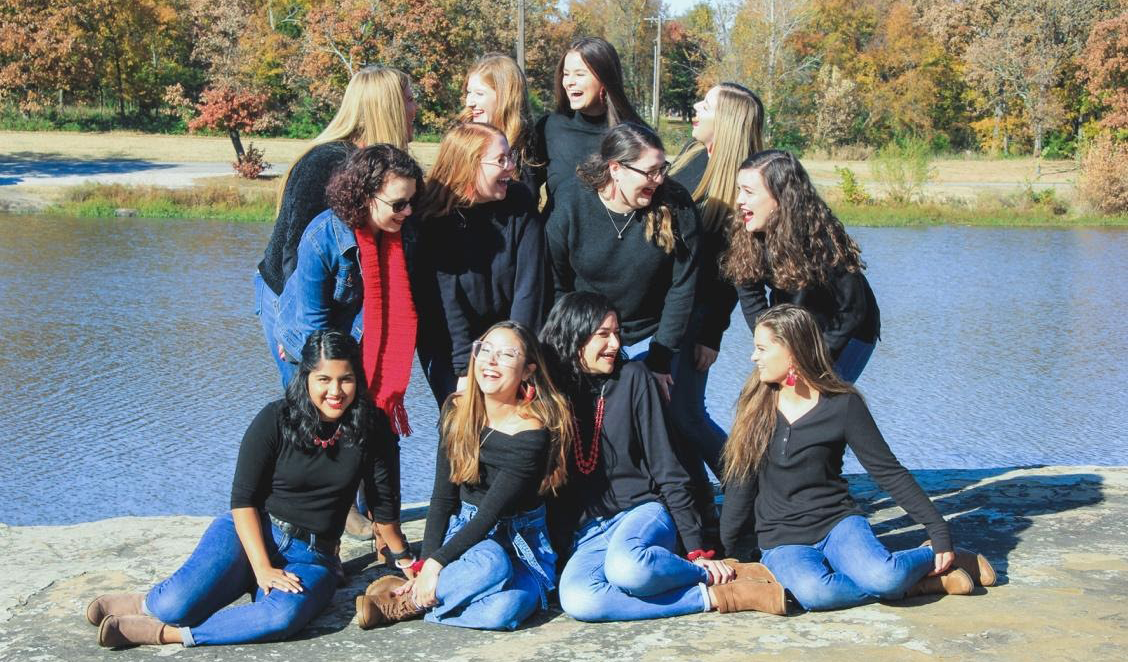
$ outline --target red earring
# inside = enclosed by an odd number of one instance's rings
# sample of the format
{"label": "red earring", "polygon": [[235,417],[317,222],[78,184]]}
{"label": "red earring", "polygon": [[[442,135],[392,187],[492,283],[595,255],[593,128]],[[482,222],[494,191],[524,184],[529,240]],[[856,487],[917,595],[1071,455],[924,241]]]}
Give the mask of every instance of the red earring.
{"label": "red earring", "polygon": [[536,398],[536,389],[534,384],[530,381],[523,384],[524,388],[524,394],[522,400],[524,404],[529,404]]}
{"label": "red earring", "polygon": [[788,386],[795,386],[797,378],[797,374],[794,366],[790,366],[784,383]]}

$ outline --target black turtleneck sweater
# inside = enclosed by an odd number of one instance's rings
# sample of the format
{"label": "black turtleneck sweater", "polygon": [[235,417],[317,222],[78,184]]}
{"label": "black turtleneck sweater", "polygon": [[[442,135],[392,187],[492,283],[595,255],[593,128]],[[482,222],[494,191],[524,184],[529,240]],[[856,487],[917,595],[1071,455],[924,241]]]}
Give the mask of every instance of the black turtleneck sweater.
{"label": "black turtleneck sweater", "polygon": [[263,280],[276,294],[281,295],[286,281],[297,265],[297,248],[304,231],[313,218],[328,208],[325,191],[333,171],[344,162],[355,147],[346,141],[334,141],[314,147],[299,159],[292,169],[284,189],[280,208],[270,239],[258,268]]}
{"label": "black turtleneck sweater", "polygon": [[676,248],[668,254],[646,238],[641,210],[628,224],[629,214],[610,214],[595,192],[575,179],[561,185],[557,193],[556,206],[547,224],[547,235],[553,270],[556,299],[571,291],[597,292],[607,297],[619,311],[624,345],[630,345],[653,335],[646,362],[657,373],[669,373],[672,354],[682,342],[694,302],[698,265],[699,222],[696,209],[688,193],[676,182],[666,181],[658,190],[654,204],[668,204],[673,214]]}
{"label": "black turtleneck sweater", "polygon": [[556,191],[562,183],[575,179],[577,166],[591,155],[599,151],[602,139],[608,128],[606,114],[590,117],[578,112],[565,113],[553,112],[537,121],[534,133],[534,152],[536,167],[532,173],[537,189],[547,181],[547,199],[544,211],[547,216],[552,210]]}
{"label": "black turtleneck sweater", "polygon": [[494,323],[506,320],[517,320],[536,335],[543,321],[551,296],[548,274],[548,260],[543,223],[528,188],[516,181],[509,185],[505,199],[457,210],[448,216],[428,218],[420,223],[418,244],[415,253],[421,292],[429,292],[441,305],[417,306],[422,314],[433,310],[439,319],[420,318],[420,324],[435,344],[434,352],[451,352],[454,374],[463,375],[467,369],[471,344]]}
{"label": "black turtleneck sweater", "polygon": [[[732,313],[738,299],[736,289],[721,277],[719,266],[720,257],[728,247],[728,235],[730,227],[726,224],[711,229],[705,227],[703,222],[699,244],[700,264],[698,279],[696,306],[704,309],[704,314],[695,342],[719,351],[722,336],[729,326]],[[700,149],[692,153],[690,160],[669,175],[692,195],[702,180],[709,158],[706,150]],[[703,207],[699,205],[699,212],[704,212]]]}
{"label": "black turtleneck sweater", "polygon": [[549,499],[551,536],[555,549],[564,555],[570,548],[574,532],[591,518],[606,518],[643,503],[661,501],[670,512],[686,550],[702,549],[701,523],[689,491],[689,477],[676,453],[655,381],[645,366],[638,362],[628,362],[606,377],[585,379],[580,392],[572,396],[584,456],[590,456],[597,403],[601,390],[605,399],[598,463],[591,474],[582,474],[576,466],[574,453],[570,454],[569,479],[558,495]]}

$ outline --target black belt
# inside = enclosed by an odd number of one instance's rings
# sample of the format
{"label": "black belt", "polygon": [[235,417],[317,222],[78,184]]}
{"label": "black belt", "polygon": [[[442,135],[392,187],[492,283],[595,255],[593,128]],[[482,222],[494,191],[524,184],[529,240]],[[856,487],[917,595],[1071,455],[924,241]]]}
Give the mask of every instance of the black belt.
{"label": "black belt", "polygon": [[310,547],[328,555],[332,555],[336,552],[339,542],[339,538],[335,539],[327,539],[319,536],[313,532],[288,522],[282,520],[271,514],[268,514],[270,521],[274,525],[281,531],[292,538],[305,542]]}

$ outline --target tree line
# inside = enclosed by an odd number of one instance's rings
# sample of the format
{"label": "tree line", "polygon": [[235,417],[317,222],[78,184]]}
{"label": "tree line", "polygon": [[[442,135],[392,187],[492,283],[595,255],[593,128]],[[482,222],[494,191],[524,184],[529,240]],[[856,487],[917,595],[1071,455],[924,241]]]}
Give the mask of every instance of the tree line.
{"label": "tree line", "polygon": [[[768,109],[767,139],[773,146],[834,152],[884,145],[905,135],[926,139],[936,149],[1065,156],[1102,131],[1128,139],[1128,0],[708,0],[662,22],[661,109],[687,119],[696,100],[716,81],[737,81],[758,92]],[[53,117],[64,107],[108,108],[116,125],[169,129],[230,128],[215,118],[234,107],[240,130],[299,137],[313,136],[330,117],[351,74],[365,65],[380,64],[404,69],[418,85],[421,129],[441,132],[461,105],[464,71],[485,52],[515,53],[519,0],[0,0],[0,103],[8,116]],[[593,34],[609,40],[620,51],[628,92],[641,110],[650,107],[653,60],[661,0],[525,0],[525,65],[535,108],[552,107],[552,82],[557,59],[574,37]]]}

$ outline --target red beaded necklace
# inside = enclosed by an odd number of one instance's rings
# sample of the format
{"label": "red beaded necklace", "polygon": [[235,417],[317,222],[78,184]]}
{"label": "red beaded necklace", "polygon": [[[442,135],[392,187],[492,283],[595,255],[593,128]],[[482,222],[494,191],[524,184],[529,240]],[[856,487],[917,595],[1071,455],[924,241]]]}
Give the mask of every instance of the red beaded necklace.
{"label": "red beaded necklace", "polygon": [[335,444],[340,438],[342,431],[342,427],[339,425],[333,435],[327,439],[321,439],[315,434],[313,438],[314,444],[319,446],[324,449]]}
{"label": "red beaded necklace", "polygon": [[[596,406],[594,426],[590,454],[585,457],[581,439],[577,433],[574,442],[574,451],[577,467],[581,473],[587,475],[593,472],[598,463],[605,402],[604,394],[606,383],[602,386]],[[575,424],[578,432],[579,428],[577,420]]]}

